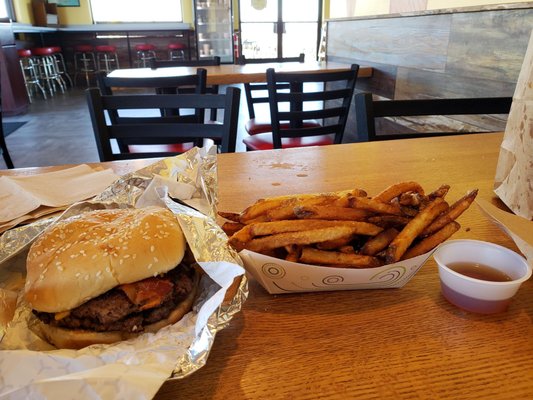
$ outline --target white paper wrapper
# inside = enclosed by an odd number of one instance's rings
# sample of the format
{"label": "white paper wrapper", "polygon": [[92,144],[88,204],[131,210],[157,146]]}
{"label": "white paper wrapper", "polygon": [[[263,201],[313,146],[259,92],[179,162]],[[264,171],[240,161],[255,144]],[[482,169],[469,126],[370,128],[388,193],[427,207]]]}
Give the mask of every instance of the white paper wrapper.
{"label": "white paper wrapper", "polygon": [[[0,399],[56,398],[151,399],[168,377],[183,378],[204,365],[216,335],[240,309],[247,296],[247,284],[240,258],[226,244],[227,238],[214,220],[216,205],[216,155],[206,149],[194,149],[187,153],[167,159],[122,178],[106,190],[95,200],[74,205],[62,215],[60,219],[94,209],[156,205],[167,207],[176,215],[197,262],[206,273],[202,278],[199,295],[193,310],[180,321],[153,334],[144,334],[135,339],[110,345],[95,345],[79,350],[57,350],[39,338],[28,329],[31,312],[21,299],[27,250],[34,239],[51,221],[13,230],[0,238],[0,303],[11,306],[18,296],[17,308],[4,307],[14,315],[8,326],[0,318],[0,376]],[[222,304],[226,291],[237,277],[241,277],[239,289],[231,302]],[[185,202],[191,203],[203,213],[190,208]],[[167,197],[170,192],[174,199]]]}
{"label": "white paper wrapper", "polygon": [[246,270],[250,272],[270,294],[278,294],[300,292],[369,289],[398,288],[402,287],[414,276],[432,254],[433,250],[427,253],[411,259],[375,268],[358,269],[325,267],[291,262],[257,253],[246,250],[242,250],[239,254],[244,262]]}
{"label": "white paper wrapper", "polygon": [[524,256],[527,260],[530,267],[533,268],[533,222],[500,209],[486,201],[481,199],[477,199],[476,203],[495,224],[513,240]]}
{"label": "white paper wrapper", "polygon": [[517,215],[532,220],[533,216],[533,94],[533,32],[532,32],[517,83],[509,116],[507,122],[503,141],[501,147],[495,178],[494,191],[506,205]]}

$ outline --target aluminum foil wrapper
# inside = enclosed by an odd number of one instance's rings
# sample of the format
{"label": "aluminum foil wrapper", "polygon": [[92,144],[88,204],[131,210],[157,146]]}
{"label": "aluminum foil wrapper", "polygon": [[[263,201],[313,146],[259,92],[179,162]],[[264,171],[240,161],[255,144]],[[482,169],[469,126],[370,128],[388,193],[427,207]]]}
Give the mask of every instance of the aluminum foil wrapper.
{"label": "aluminum foil wrapper", "polygon": [[[216,153],[213,148],[197,148],[178,156],[164,159],[138,171],[123,176],[98,196],[90,201],[74,204],[59,217],[46,219],[8,231],[0,239],[0,309],[4,311],[0,317],[0,349],[11,351],[15,349],[36,349],[28,345],[27,339],[8,334],[12,329],[23,328],[28,331],[27,327],[12,326],[18,323],[27,324],[30,311],[20,295],[24,286],[25,259],[30,245],[43,230],[58,220],[96,209],[139,207],[151,205],[159,205],[168,208],[176,215],[197,262],[207,273],[202,277],[201,292],[193,310],[198,311],[208,302],[215,304],[214,311],[208,315],[196,314],[195,330],[192,341],[185,342],[183,354],[175,362],[175,367],[169,379],[181,379],[202,367],[205,363],[217,332],[225,327],[242,306],[248,295],[248,286],[240,258],[227,244],[227,237],[216,223],[217,188]],[[229,301],[222,302],[224,294],[216,291],[221,287],[209,272],[214,271],[222,265],[233,268],[232,276],[240,278],[240,285],[234,297]],[[0,356],[0,370],[2,360]]]}

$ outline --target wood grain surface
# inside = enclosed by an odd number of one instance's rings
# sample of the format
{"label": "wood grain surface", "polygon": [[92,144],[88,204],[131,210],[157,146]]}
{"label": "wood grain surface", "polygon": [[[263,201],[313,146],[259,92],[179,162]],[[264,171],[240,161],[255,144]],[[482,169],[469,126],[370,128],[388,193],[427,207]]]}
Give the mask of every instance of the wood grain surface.
{"label": "wood grain surface", "polygon": [[[382,16],[328,21],[327,61],[367,65],[374,69],[372,78],[357,81],[357,89],[371,92],[377,95],[392,99],[411,99],[512,96],[533,25],[533,7],[522,6],[518,9],[510,9],[504,5],[497,9],[486,10],[478,8],[473,12],[455,10],[434,14]],[[468,125],[473,125],[479,131],[485,131],[487,126],[492,126],[494,131],[504,129],[506,118],[489,118],[484,115],[467,118],[448,117],[449,125],[452,129],[457,121],[464,122],[464,131],[468,131]],[[352,109],[348,121],[344,141],[357,141],[355,117]],[[415,7],[415,2],[404,1],[396,7],[410,6]],[[425,131],[421,125],[418,131]],[[397,124],[396,129],[402,130]]]}
{"label": "wood grain surface", "polygon": [[[494,315],[478,315],[463,311],[448,303],[441,295],[436,265],[432,259],[401,289],[347,291],[278,295],[269,295],[254,279],[250,280],[250,295],[241,312],[218,334],[206,365],[190,377],[166,382],[157,394],[156,399],[402,399],[524,399],[533,397],[533,284],[531,280],[523,284],[507,312]],[[359,186],[374,194],[390,184],[405,180],[416,180],[429,191],[443,183],[452,185],[448,198],[455,200],[471,188],[480,188],[480,197],[498,203],[492,191],[493,181],[502,133],[364,143],[299,149],[223,154],[218,157],[220,210],[239,211],[258,198],[282,194],[339,190]],[[454,237],[491,241],[516,250],[515,244],[473,206],[459,218],[462,228]],[[109,163],[119,174],[152,162],[147,160]],[[6,173],[34,173],[46,169],[30,169]]]}

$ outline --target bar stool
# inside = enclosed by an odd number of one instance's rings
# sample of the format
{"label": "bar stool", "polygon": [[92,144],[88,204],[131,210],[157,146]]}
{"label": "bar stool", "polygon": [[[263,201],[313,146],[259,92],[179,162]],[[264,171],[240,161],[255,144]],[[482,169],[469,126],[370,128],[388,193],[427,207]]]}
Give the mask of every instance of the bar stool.
{"label": "bar stool", "polygon": [[116,50],[116,46],[110,45],[99,45],[95,47],[97,68],[100,71],[105,71],[108,73],[114,69],[119,69],[119,63],[118,56]]}
{"label": "bar stool", "polygon": [[19,62],[23,75],[25,85],[27,93],[30,103],[32,102],[33,94],[35,87],[39,89],[42,95],[45,100],[47,99],[46,92],[43,87],[39,78],[39,69],[37,61],[33,57],[32,53],[30,49],[21,49],[17,50],[19,58]]}
{"label": "bar stool", "polygon": [[78,82],[77,75],[84,75],[87,86],[88,88],[90,85],[90,77],[94,75],[97,70],[97,66],[95,57],[94,52],[94,47],[91,45],[77,45],[74,49],[74,65],[75,71],[74,82]]}
{"label": "bar stool", "polygon": [[67,71],[66,65],[63,54],[62,53],[62,48],[58,46],[52,46],[51,48],[53,52],[53,56],[56,58],[57,62],[57,67],[59,74],[67,80],[71,88],[72,86],[73,88],[73,82]]}
{"label": "bar stool", "polygon": [[156,53],[155,51],[156,47],[152,44],[136,44],[135,48],[137,55],[137,59],[136,63],[138,67],[146,68],[150,66],[150,59],[156,59]]}
{"label": "bar stool", "polygon": [[168,59],[172,61],[173,60],[184,60],[185,58],[185,52],[186,46],[182,43],[169,43],[167,47],[168,51]]}
{"label": "bar stool", "polygon": [[58,70],[57,61],[52,47],[33,48],[31,53],[37,57],[39,68],[39,78],[51,96],[54,96],[58,87],[64,94],[66,85]]}

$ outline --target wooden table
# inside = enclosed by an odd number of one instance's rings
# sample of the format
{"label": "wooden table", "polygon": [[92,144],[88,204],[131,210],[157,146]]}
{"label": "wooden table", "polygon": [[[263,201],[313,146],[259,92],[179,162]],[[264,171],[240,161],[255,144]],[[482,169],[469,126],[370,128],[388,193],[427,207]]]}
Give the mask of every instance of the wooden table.
{"label": "wooden table", "polygon": [[[156,399],[359,399],[485,399],[533,398],[533,281],[525,281],[506,313],[485,316],[464,312],[448,303],[441,295],[436,265],[431,259],[407,285],[400,289],[269,295],[253,278],[250,282],[250,295],[241,312],[217,336],[206,366],[184,380],[169,381],[162,386]],[[258,198],[279,194],[338,190],[359,186],[374,194],[389,184],[404,180],[416,180],[430,191],[445,182],[453,186],[447,198],[454,200],[471,188],[480,188],[479,197],[497,202],[492,191],[493,181],[502,133],[349,144],[325,147],[224,154],[218,156],[220,210],[239,211]],[[453,237],[486,240],[517,250],[515,244],[484,216],[475,205],[459,218],[463,228]],[[119,174],[144,166],[148,160],[109,163]],[[10,174],[43,172],[48,168],[6,171]]]}
{"label": "wooden table", "polygon": [[[207,84],[213,84],[224,85],[241,83],[266,82],[266,70],[274,67],[276,71],[291,72],[305,72],[314,71],[318,73],[328,71],[336,71],[350,68],[350,64],[345,64],[329,62],[308,62],[302,63],[285,63],[251,64],[245,65],[223,64],[219,66],[201,66],[207,70]],[[198,67],[167,67],[158,69],[142,68],[118,69],[111,72],[108,76],[112,77],[129,78],[138,78],[161,77],[175,76],[195,74]],[[360,66],[358,77],[363,78],[367,78],[372,76],[373,69],[370,67]]]}

